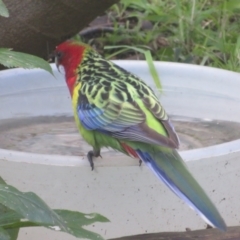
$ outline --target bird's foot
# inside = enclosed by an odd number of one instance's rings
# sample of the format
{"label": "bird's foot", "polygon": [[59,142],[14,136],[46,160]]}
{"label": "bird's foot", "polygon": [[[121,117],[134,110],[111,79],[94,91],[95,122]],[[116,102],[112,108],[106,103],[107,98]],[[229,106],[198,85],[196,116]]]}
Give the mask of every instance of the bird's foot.
{"label": "bird's foot", "polygon": [[207,224],[206,229],[212,229],[213,227],[211,225]]}
{"label": "bird's foot", "polygon": [[93,151],[89,151],[87,155],[88,160],[90,164],[92,171],[94,168],[93,157],[100,157],[98,156],[102,157],[100,154],[100,150],[91,150]]}
{"label": "bird's foot", "polygon": [[139,166],[140,168],[142,164],[142,160],[140,158],[139,162]]}

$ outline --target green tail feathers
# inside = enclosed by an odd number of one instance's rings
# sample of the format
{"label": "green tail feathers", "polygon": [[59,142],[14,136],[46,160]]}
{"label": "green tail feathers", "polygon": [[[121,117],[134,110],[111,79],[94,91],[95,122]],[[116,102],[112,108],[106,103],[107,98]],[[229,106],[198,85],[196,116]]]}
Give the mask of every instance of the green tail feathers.
{"label": "green tail feathers", "polygon": [[185,164],[176,150],[172,150],[167,152],[162,151],[152,154],[147,153],[137,149],[137,152],[140,157],[167,186],[178,196],[182,199],[202,217],[205,221],[211,225],[216,227],[223,231],[226,231],[226,225],[224,221],[220,215],[218,211],[212,202],[201,187],[193,177],[186,167]]}

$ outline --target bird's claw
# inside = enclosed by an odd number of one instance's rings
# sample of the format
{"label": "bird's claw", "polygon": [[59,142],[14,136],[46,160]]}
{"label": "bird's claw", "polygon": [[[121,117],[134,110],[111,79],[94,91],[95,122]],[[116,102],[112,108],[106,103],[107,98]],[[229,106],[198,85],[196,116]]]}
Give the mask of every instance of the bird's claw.
{"label": "bird's claw", "polygon": [[142,160],[140,158],[139,163],[139,168],[142,164]]}
{"label": "bird's claw", "polygon": [[99,157],[100,156],[101,158],[100,151],[101,150],[91,150],[93,151],[89,151],[87,155],[88,160],[90,164],[92,172],[94,170],[94,166],[93,157]]}

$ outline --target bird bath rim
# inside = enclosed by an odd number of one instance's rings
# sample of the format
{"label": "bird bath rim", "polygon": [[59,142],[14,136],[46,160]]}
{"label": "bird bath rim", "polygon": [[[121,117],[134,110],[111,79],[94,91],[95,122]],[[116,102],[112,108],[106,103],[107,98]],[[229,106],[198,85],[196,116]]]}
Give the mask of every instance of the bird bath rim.
{"label": "bird bath rim", "polygon": [[[168,90],[168,86],[174,89],[177,87],[179,91],[183,90],[192,92],[201,91],[212,94],[217,98],[221,97],[232,98],[238,102],[240,102],[240,98],[236,95],[236,91],[233,95],[226,94],[226,89],[214,87],[213,82],[221,76],[223,78],[218,81],[226,87],[226,80],[229,81],[229,85],[234,84],[240,86],[240,74],[225,70],[208,67],[178,63],[164,62],[154,62],[155,65],[159,73],[163,85]],[[16,151],[12,150],[0,149],[0,159],[8,161],[62,166],[89,166],[86,156],[70,156],[54,155],[33,153]],[[240,139],[233,141],[207,147],[184,151],[179,152],[185,161],[192,161],[229,154],[240,151]],[[45,87],[44,83],[42,86],[37,85],[37,89],[43,91],[47,88],[51,88],[62,87],[62,81],[57,81],[47,73],[39,69],[27,70],[18,68],[16,69],[5,70],[0,72],[0,79],[6,82],[2,84],[7,84],[6,79],[20,77],[27,75],[31,78],[33,76],[40,75],[44,78],[51,78],[54,80],[49,82],[50,86]],[[138,162],[125,156],[117,156],[113,159],[109,159],[103,156],[103,158],[96,162],[96,167],[121,166],[136,166]],[[145,80],[144,75],[149,74],[147,65],[145,61],[132,61],[116,60],[115,63],[129,70],[132,68],[136,75],[140,69],[140,77]],[[204,84],[206,81],[205,77],[202,77],[202,83],[195,81],[196,86],[190,82],[192,84],[185,83],[181,86],[177,85],[181,82],[174,81],[168,82],[167,76],[184,79],[184,76],[189,73],[194,78],[201,78],[201,75],[206,75],[209,81],[211,75],[214,81],[208,82],[211,86],[208,90]],[[26,90],[23,85],[23,89],[17,87],[17,91],[6,87],[2,92],[0,90],[0,99],[6,95],[21,94]],[[55,65],[52,65],[53,71],[57,78],[62,78],[56,69]],[[36,90],[36,86],[34,84],[27,90],[31,94],[32,91]],[[71,114],[71,106],[68,113],[64,114]],[[0,120],[7,116],[0,116]],[[41,85],[41,81],[37,83]],[[239,78],[239,84],[237,81]]]}

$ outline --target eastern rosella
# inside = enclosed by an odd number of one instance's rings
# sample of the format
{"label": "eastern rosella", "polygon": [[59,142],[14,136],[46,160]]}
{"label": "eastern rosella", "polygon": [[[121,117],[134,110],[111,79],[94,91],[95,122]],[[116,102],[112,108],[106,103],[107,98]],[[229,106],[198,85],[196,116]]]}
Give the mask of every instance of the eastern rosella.
{"label": "eastern rosella", "polygon": [[179,145],[179,141],[173,126],[172,126],[166,113],[152,89],[145,84],[141,79],[118,66],[112,62],[105,59],[89,46],[80,42],[71,40],[63,43],[56,47],[55,54],[55,58],[57,66],[61,65],[64,66],[66,82],[72,98],[72,103],[76,124],[83,138],[93,147],[93,151],[88,152],[87,156],[92,168],[94,167],[92,158],[100,156],[100,149],[103,147],[110,147],[132,157],[144,162],[155,174],[162,181],[178,196],[182,199],[202,217],[208,223],[224,231],[226,230],[226,225],[216,208],[200,186],[187,169],[176,149]]}

